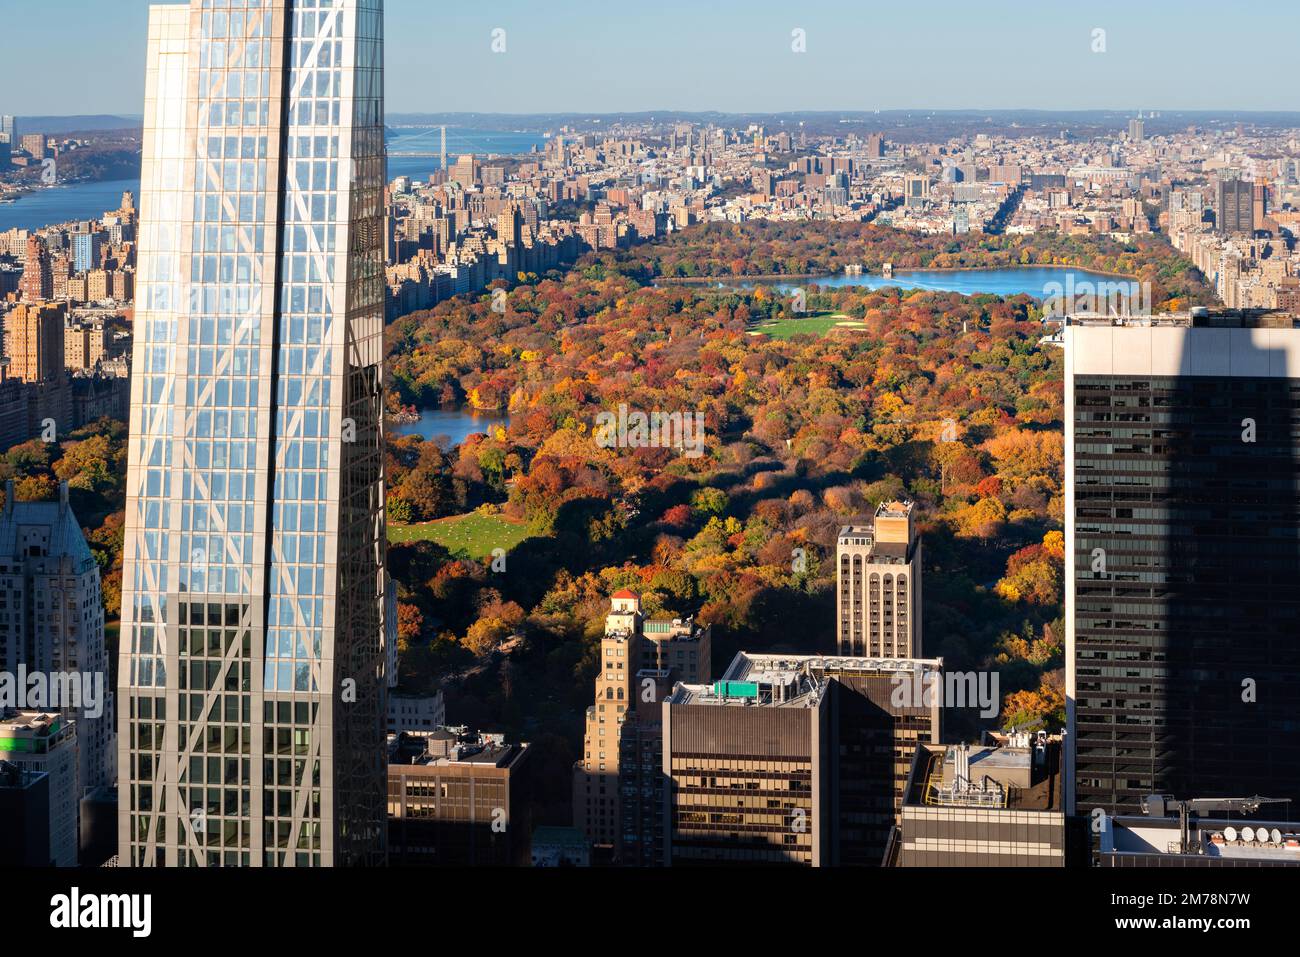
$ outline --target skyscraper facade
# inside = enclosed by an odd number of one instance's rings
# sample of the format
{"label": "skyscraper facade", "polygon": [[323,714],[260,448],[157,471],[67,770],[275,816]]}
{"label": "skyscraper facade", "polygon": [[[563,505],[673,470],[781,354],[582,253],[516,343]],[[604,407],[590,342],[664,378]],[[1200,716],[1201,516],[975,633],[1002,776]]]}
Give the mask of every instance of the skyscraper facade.
{"label": "skyscraper facade", "polygon": [[[99,568],[70,504],[68,483],[61,483],[57,502],[18,502],[13,481],[6,482],[4,506],[0,510],[0,670],[13,675],[22,667],[66,688],[72,675],[107,684],[108,667]],[[113,768],[116,759],[111,688],[100,687],[97,702],[80,696],[94,690],[88,686],[73,700],[31,702],[35,705],[76,720],[80,789],[111,786],[115,779]],[[71,799],[81,798],[78,789]]]}
{"label": "skyscraper facade", "polygon": [[17,305],[4,319],[5,354],[9,361],[5,375],[30,383],[45,384],[62,377],[64,366],[64,328],[66,309],[63,303],[25,302]]}
{"label": "skyscraper facade", "polygon": [[714,864],[801,864],[815,866],[879,866],[885,859],[891,833],[897,825],[918,745],[942,740],[942,659],[880,659],[843,656],[768,655],[739,652],[721,679],[710,684],[677,683],[664,703],[661,737],[665,811],[663,861],[671,866]]}
{"label": "skyscraper facade", "polygon": [[154,6],[149,21],[120,661],[119,856],[122,865],[324,866],[383,862],[385,824],[384,547],[381,390],[383,296],[382,197],[384,173],[382,0],[192,0],[188,6]]}
{"label": "skyscraper facade", "polygon": [[71,237],[71,246],[73,270],[80,273],[88,272],[100,265],[101,234],[97,232],[74,233]]}
{"label": "skyscraper facade", "polygon": [[1217,181],[1217,224],[1219,232],[1251,234],[1256,227],[1254,220],[1254,196],[1252,183],[1236,178],[1228,178]]}
{"label": "skyscraper facade", "polygon": [[870,525],[842,526],[837,539],[837,650],[841,655],[909,658],[921,655],[921,543],[913,519],[914,504],[910,502],[884,502],[878,507]]}
{"label": "skyscraper facade", "polygon": [[30,302],[38,302],[52,297],[54,292],[50,257],[45,243],[34,233],[28,237],[22,277],[20,281],[19,292],[24,300]]}
{"label": "skyscraper facade", "polygon": [[1071,812],[1137,813],[1146,794],[1185,796],[1263,795],[1300,800],[1300,648],[1300,526],[1296,512],[1300,449],[1300,330],[1295,319],[1202,311],[1143,320],[1069,319],[1066,328],[1066,679]]}
{"label": "skyscraper facade", "polygon": [[8,709],[0,713],[0,760],[27,772],[43,772],[49,775],[47,808],[48,814],[48,864],[59,867],[75,867],[78,861],[78,806],[81,795],[76,722],[54,712]]}
{"label": "skyscraper facade", "polygon": [[586,834],[598,860],[648,866],[662,864],[663,783],[658,772],[662,737],[661,703],[676,681],[701,682],[711,676],[711,627],[686,619],[644,618],[639,594],[623,588],[613,594],[601,646],[601,669],[596,676],[595,703],[587,710],[583,760],[575,765],[573,798],[575,826]]}

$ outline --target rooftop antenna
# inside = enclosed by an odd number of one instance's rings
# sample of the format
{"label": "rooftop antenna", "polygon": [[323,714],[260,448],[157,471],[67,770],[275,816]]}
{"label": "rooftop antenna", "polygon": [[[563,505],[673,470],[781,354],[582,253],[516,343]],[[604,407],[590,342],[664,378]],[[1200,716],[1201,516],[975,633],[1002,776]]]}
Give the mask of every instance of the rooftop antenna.
{"label": "rooftop antenna", "polygon": [[[1142,799],[1141,804],[1144,815],[1162,817],[1171,811],[1178,813],[1180,827],[1179,854],[1202,853],[1200,844],[1192,839],[1191,832],[1192,824],[1199,815],[1214,811],[1226,811],[1253,814],[1266,804],[1290,803],[1290,798],[1273,798],[1258,796],[1235,798],[1206,798],[1177,800],[1171,795],[1152,794]],[[1241,832],[1244,839],[1249,842],[1253,840],[1253,829],[1247,825]]]}

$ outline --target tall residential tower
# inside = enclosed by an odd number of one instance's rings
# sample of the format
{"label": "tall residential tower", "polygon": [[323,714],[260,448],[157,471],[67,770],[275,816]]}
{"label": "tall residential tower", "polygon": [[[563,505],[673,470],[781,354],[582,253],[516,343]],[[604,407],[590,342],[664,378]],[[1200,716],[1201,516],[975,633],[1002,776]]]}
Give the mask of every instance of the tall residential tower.
{"label": "tall residential tower", "polygon": [[914,505],[910,502],[881,502],[870,525],[842,526],[837,539],[837,649],[840,655],[910,658],[921,655],[921,544],[913,520]]}
{"label": "tall residential tower", "polygon": [[382,0],[192,0],[188,6],[153,6],[149,26],[119,680],[120,860],[123,865],[323,866],[383,862],[385,828],[384,547],[381,388],[383,298],[382,197],[384,175]]}

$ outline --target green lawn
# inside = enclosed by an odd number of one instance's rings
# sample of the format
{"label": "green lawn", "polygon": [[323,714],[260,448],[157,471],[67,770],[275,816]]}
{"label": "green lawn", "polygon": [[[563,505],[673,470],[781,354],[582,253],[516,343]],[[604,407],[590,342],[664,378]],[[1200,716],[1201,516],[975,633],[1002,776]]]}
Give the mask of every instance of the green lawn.
{"label": "green lawn", "polygon": [[820,312],[798,317],[761,323],[752,326],[749,331],[753,333],[763,333],[779,339],[787,339],[796,334],[804,334],[825,335],[835,328],[854,328],[850,326],[840,326],[839,323],[853,323],[851,317],[841,313]]}
{"label": "green lawn", "polygon": [[529,536],[527,526],[509,521],[499,516],[487,516],[472,512],[461,516],[424,523],[408,525],[388,523],[388,537],[390,542],[405,542],[421,540],[431,540],[441,545],[456,556],[477,559],[488,558],[497,547],[509,551]]}

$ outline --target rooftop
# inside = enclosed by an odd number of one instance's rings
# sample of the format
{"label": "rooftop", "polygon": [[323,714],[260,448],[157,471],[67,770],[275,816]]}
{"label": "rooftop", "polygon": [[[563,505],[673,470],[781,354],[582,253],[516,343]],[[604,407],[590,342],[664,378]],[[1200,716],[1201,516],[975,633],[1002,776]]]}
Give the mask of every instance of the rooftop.
{"label": "rooftop", "polygon": [[465,727],[453,728],[442,727],[429,732],[405,732],[389,736],[389,765],[441,766],[468,765],[507,767],[516,761],[529,745],[525,744],[506,744],[502,735],[468,731]]}
{"label": "rooftop", "polygon": [[677,618],[671,619],[659,618],[645,620],[642,624],[642,634],[646,637],[656,641],[675,640],[685,641],[690,640],[698,641],[702,638],[707,630],[707,626],[701,626],[695,623],[693,617],[688,617],[684,619]]}
{"label": "rooftop", "polygon": [[1197,307],[1185,312],[1152,314],[1148,316],[1132,315],[1119,316],[1096,313],[1079,313],[1065,317],[1065,324],[1081,326],[1155,327],[1160,326],[1190,328],[1251,329],[1256,328],[1292,329],[1300,328],[1300,318],[1274,310],[1260,309],[1233,310]]}
{"label": "rooftop", "polygon": [[6,483],[5,507],[0,512],[0,559],[19,560],[32,557],[31,549],[35,540],[40,542],[42,556],[71,557],[79,572],[94,566],[95,562],[76,517],[68,502],[68,488],[66,482],[60,484],[60,499],[52,502],[35,502],[17,501],[12,480]]}
{"label": "rooftop", "polygon": [[838,536],[840,545],[853,545],[868,548],[868,561],[883,564],[902,564],[907,562],[915,544],[913,522],[914,503],[902,500],[880,502],[869,523],[857,523],[841,526]]}
{"label": "rooftop", "polygon": [[807,672],[823,674],[840,672],[891,673],[941,671],[943,659],[879,658],[830,655],[762,654],[742,651],[735,656],[723,676],[724,680],[739,681],[759,680],[753,675]]}
{"label": "rooftop", "polygon": [[907,518],[913,513],[914,503],[906,500],[894,500],[880,503],[875,512],[875,517],[900,518]]}
{"label": "rooftop", "polygon": [[711,684],[692,684],[678,683],[667,700],[670,704],[754,707],[814,708],[819,702],[827,684],[827,679],[815,675],[791,673],[785,674],[773,674],[758,675],[752,683],[720,680]]}
{"label": "rooftop", "polygon": [[721,679],[710,684],[677,684],[667,701],[673,704],[709,705],[745,707],[815,707],[831,678],[849,674],[891,674],[941,672],[942,659],[904,659],[814,655],[762,654],[738,652]]}
{"label": "rooftop", "polygon": [[0,733],[39,736],[56,734],[61,724],[60,714],[51,712],[11,709],[0,709]]}
{"label": "rooftop", "polygon": [[1177,817],[1156,818],[1139,815],[1104,819],[1100,850],[1103,855],[1113,855],[1120,860],[1124,858],[1155,855],[1161,857],[1203,857],[1266,864],[1300,866],[1300,825],[1290,822],[1250,818],[1195,818],[1189,829],[1189,842],[1194,849],[1184,853],[1179,851],[1180,823]]}
{"label": "rooftop", "polygon": [[1013,735],[1009,736],[993,735],[982,745],[944,744],[940,745],[924,744],[918,747],[906,793],[905,807],[956,807],[995,810],[1061,811],[1062,807],[1060,789],[1060,737]]}

